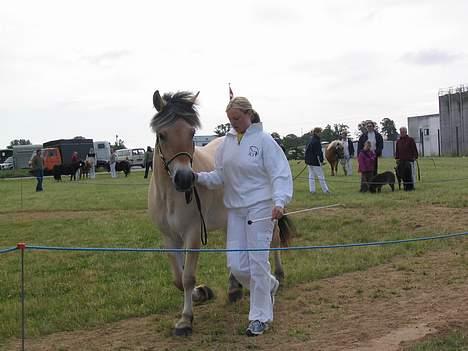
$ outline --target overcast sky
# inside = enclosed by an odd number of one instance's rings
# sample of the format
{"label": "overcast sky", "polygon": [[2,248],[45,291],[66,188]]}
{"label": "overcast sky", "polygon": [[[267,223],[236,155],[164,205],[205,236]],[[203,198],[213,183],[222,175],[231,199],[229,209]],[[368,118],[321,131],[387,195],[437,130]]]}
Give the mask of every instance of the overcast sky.
{"label": "overcast sky", "polygon": [[468,83],[468,49],[466,41],[468,0],[399,0],[259,1],[255,0],[147,1],[36,1],[4,0],[0,12],[0,148],[9,145],[11,140],[23,138],[35,143],[78,136],[113,142],[117,134],[129,148],[154,145],[155,138],[148,125],[155,111],[152,105],[152,93],[157,89],[163,92],[182,90],[199,91],[200,114],[203,127],[197,134],[212,134],[216,126],[227,121],[224,109],[228,101],[228,82],[236,95],[248,97],[259,114],[267,131],[300,135],[314,127],[337,123],[346,123],[354,134],[360,121],[368,118],[379,122],[385,117],[393,119],[397,126],[406,125],[408,116],[438,113],[438,89]]}

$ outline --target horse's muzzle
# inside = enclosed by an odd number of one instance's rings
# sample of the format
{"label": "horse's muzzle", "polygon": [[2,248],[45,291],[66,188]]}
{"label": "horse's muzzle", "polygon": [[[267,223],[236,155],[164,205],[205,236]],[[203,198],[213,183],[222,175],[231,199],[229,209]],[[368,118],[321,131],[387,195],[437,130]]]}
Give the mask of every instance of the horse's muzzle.
{"label": "horse's muzzle", "polygon": [[180,192],[185,192],[191,190],[194,184],[194,179],[192,170],[184,169],[182,170],[177,170],[177,171],[174,176],[173,181],[175,185],[176,190]]}

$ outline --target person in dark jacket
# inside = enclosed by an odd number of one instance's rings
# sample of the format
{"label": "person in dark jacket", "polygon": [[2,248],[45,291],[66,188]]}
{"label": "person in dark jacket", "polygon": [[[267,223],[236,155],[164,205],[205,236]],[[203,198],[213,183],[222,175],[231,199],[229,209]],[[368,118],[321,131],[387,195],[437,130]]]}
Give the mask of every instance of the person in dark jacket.
{"label": "person in dark jacket", "polygon": [[148,176],[149,171],[150,167],[152,171],[153,167],[153,151],[151,147],[147,145],[147,149],[144,155],[144,159],[145,171],[144,178],[147,178]]}
{"label": "person in dark jacket", "polygon": [[350,176],[352,175],[352,159],[354,155],[354,146],[352,140],[348,138],[348,132],[344,130],[341,134],[341,138],[340,139],[343,143],[343,148],[344,158],[340,160],[340,162],[343,168],[345,175]]}
{"label": "person in dark jacket", "polygon": [[376,175],[378,172],[378,158],[382,155],[383,145],[383,139],[382,135],[375,130],[375,125],[373,121],[368,121],[366,126],[367,130],[365,133],[363,133],[359,139],[358,144],[357,155],[363,150],[364,144],[368,139],[371,143],[371,150],[376,154],[374,171],[373,175]]}
{"label": "person in dark jacket", "polygon": [[41,154],[41,149],[37,149],[39,150],[36,150],[36,155],[32,158],[31,163],[32,172],[36,178],[37,179],[36,192],[40,192],[43,191],[43,185],[42,187],[43,182],[44,170],[44,161]]}
{"label": "person in dark jacket", "polygon": [[408,136],[406,127],[400,127],[400,138],[397,140],[395,152],[395,157],[397,164],[397,169],[398,175],[402,178],[405,191],[410,191],[415,189],[415,161],[418,157],[418,152],[416,144],[412,137]]}
{"label": "person in dark jacket", "polygon": [[315,193],[315,175],[318,179],[321,187],[324,193],[330,193],[329,189],[325,180],[324,173],[322,167],[324,160],[321,142],[320,137],[322,129],[317,127],[312,130],[312,136],[306,148],[305,153],[305,162],[308,166],[309,176],[309,187],[310,193]]}

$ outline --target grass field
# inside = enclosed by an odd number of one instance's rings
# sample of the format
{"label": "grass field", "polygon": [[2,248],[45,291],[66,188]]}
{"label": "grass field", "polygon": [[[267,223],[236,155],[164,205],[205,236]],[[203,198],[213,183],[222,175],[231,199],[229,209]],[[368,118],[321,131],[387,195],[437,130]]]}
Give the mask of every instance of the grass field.
{"label": "grass field", "polygon": [[[104,253],[49,251],[25,251],[27,335],[33,337],[64,331],[92,328],[110,322],[140,316],[159,314],[176,315],[181,307],[182,297],[172,285],[167,258],[159,253]],[[308,194],[307,171],[296,179],[294,199],[289,207],[289,211],[337,203],[341,203],[343,207],[302,214],[294,217],[298,233],[292,245],[318,245],[391,240],[467,231],[462,220],[464,212],[454,217],[453,210],[468,208],[468,158],[424,158],[419,161],[422,181],[417,183],[415,192],[408,193],[401,191],[390,192],[386,186],[381,194],[359,194],[359,176],[344,177],[340,168],[338,177],[332,177],[326,172],[331,194]],[[35,179],[0,180],[0,249],[14,246],[19,242],[35,245],[74,247],[120,247],[147,248],[162,247],[159,233],[152,226],[147,215],[147,196],[148,182],[139,171],[112,180],[107,174],[100,175],[94,180],[55,183],[50,177],[44,181],[44,193],[35,193]],[[417,256],[429,251],[458,247],[467,248],[467,239],[452,239],[381,247],[310,251],[292,251],[283,254],[286,276],[286,287],[369,268],[389,261],[395,256]],[[10,339],[20,336],[19,271],[18,251],[0,255],[0,347]],[[225,298],[227,276],[224,254],[203,254],[200,259],[198,282],[209,282],[220,299]],[[208,248],[224,248],[223,232],[210,233]],[[393,161],[384,159],[380,163],[380,171],[393,169]],[[291,161],[293,175],[299,174],[305,164]],[[467,344],[466,338],[460,337],[465,348]],[[163,323],[162,328],[171,327],[170,323]]]}

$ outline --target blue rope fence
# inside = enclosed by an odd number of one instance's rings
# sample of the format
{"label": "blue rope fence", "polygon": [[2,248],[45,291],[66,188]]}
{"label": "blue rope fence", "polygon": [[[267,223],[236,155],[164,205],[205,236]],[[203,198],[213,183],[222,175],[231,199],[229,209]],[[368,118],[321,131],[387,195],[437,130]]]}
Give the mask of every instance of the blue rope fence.
{"label": "blue rope fence", "polygon": [[[468,232],[460,232],[458,233],[453,233],[423,237],[405,239],[381,241],[361,243],[334,244],[326,245],[299,246],[274,248],[258,248],[236,249],[223,249],[219,248],[207,249],[187,249],[147,248],[103,248],[67,247],[31,245],[26,245],[25,249],[29,250],[44,251],[70,251],[103,252],[144,252],[171,253],[186,253],[190,252],[209,253],[234,252],[249,251],[249,252],[258,251],[301,251],[308,250],[331,249],[358,247],[380,246],[400,244],[424,241],[444,239],[467,236]],[[0,254],[14,251],[19,249],[16,247],[0,250]]]}

